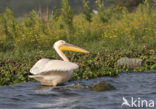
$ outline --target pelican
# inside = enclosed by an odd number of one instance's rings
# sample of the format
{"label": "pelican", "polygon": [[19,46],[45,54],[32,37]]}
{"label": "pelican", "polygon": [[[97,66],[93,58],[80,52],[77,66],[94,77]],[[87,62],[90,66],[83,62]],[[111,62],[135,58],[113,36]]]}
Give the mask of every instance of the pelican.
{"label": "pelican", "polygon": [[64,54],[62,51],[72,51],[84,53],[90,53],[87,50],[80,48],[71,44],[64,42],[66,41],[60,40],[56,42],[55,42],[53,46],[53,47],[56,51],[58,54],[63,60],[56,60],[46,59],[41,59],[30,69],[30,73],[33,74],[28,77],[33,78],[38,81],[43,85],[54,86],[54,87],[58,84],[60,84],[66,82],[72,77],[73,71],[79,67],[77,64],[70,62],[69,61],[69,60]]}

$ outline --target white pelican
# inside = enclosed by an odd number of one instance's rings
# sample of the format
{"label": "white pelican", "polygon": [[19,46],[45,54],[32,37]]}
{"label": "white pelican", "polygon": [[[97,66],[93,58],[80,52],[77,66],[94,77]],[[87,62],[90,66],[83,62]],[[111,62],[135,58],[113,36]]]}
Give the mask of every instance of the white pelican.
{"label": "white pelican", "polygon": [[29,77],[33,78],[38,81],[40,81],[42,85],[46,85],[55,86],[58,84],[63,83],[67,81],[72,77],[73,71],[73,70],[78,69],[78,65],[74,63],[70,62],[69,61],[67,57],[66,57],[62,51],[72,51],[85,53],[89,53],[88,51],[73,45],[69,44],[62,40],[58,40],[60,41],[55,42],[53,48],[54,46],[54,48],[58,54],[63,60],[57,60],[45,59],[41,59],[30,69],[30,73],[34,75],[30,75]]}

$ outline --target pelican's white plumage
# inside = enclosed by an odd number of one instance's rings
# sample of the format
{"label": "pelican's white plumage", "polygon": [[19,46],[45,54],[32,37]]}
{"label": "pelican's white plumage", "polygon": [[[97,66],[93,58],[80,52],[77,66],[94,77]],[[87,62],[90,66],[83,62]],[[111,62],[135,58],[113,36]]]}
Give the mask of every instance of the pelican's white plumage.
{"label": "pelican's white plumage", "polygon": [[74,63],[60,60],[55,60],[45,59],[41,59],[31,68],[30,72],[33,74],[41,74],[45,72],[54,71],[72,71],[76,69],[78,69],[78,65]]}
{"label": "pelican's white plumage", "polygon": [[61,40],[60,40],[56,42],[55,41],[54,48],[59,55],[63,60],[57,60],[45,59],[41,59],[30,69],[30,73],[34,75],[30,75],[29,77],[36,79],[36,80],[41,82],[42,85],[49,85],[56,86],[58,84],[63,83],[67,81],[72,77],[73,71],[73,70],[78,69],[78,65],[74,63],[70,62],[69,61],[67,57],[65,56],[61,50],[76,51],[78,52],[89,53],[89,52],[85,50],[80,48],[67,43],[65,41]]}

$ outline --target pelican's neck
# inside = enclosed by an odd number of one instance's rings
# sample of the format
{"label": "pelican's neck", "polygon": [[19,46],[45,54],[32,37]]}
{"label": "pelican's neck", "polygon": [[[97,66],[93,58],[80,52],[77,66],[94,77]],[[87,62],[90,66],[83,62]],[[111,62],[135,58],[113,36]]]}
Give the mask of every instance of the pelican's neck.
{"label": "pelican's neck", "polygon": [[69,61],[69,60],[65,55],[59,48],[60,47],[54,47],[54,48],[60,57],[65,61]]}

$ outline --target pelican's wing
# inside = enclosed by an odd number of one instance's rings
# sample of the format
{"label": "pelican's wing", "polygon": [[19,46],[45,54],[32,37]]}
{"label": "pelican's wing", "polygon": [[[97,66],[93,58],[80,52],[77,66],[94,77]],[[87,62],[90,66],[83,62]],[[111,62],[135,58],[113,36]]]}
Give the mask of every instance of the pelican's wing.
{"label": "pelican's wing", "polygon": [[38,74],[40,71],[41,73],[41,71],[44,67],[50,60],[51,59],[39,59],[41,60],[37,61],[35,65],[30,69],[30,73],[34,74]]}
{"label": "pelican's wing", "polygon": [[55,71],[71,71],[78,68],[78,65],[74,63],[60,60],[54,60],[46,59],[42,59],[40,60],[31,68],[30,72],[33,74],[40,74],[44,72]]}

